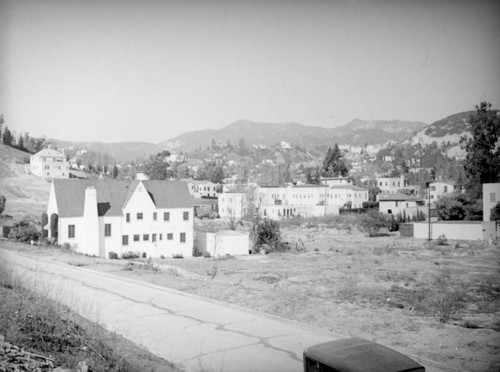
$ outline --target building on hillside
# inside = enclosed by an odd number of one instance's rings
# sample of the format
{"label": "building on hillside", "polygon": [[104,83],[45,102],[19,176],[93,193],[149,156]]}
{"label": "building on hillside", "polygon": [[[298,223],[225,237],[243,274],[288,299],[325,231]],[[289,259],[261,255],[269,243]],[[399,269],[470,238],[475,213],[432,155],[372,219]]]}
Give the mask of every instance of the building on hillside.
{"label": "building on hillside", "polygon": [[487,183],[483,185],[483,221],[490,221],[491,213],[492,208],[496,206],[500,201],[500,183]]}
{"label": "building on hillside", "polygon": [[[193,199],[189,193],[186,183],[181,181],[82,180],[60,180],[56,179],[52,182],[47,211],[50,225],[43,228],[49,229],[49,237],[56,239],[59,245],[67,244],[76,252],[106,258],[113,252],[120,256],[127,252],[136,252],[142,257],[170,257],[178,255],[185,257],[192,257],[193,241]],[[53,236],[50,226],[57,215],[57,237]]]}
{"label": "building on hillside", "polygon": [[351,185],[334,185],[329,187],[327,191],[327,206],[334,206],[340,209],[359,209],[363,207],[363,203],[369,201],[369,195],[368,190],[357,186]]}
{"label": "building on hillside", "polygon": [[215,198],[218,194],[218,190],[219,186],[212,182],[204,180],[187,180],[189,191],[192,196],[196,198]]}
{"label": "building on hillside", "polygon": [[381,190],[381,194],[388,194],[397,193],[399,189],[403,189],[408,186],[408,184],[403,175],[399,177],[376,177],[377,187]]}
{"label": "building on hillside", "polygon": [[35,154],[30,157],[30,169],[31,173],[39,177],[48,179],[63,178],[69,178],[69,164],[66,159],[65,155],[54,149],[46,148]]}
{"label": "building on hillside", "polygon": [[401,193],[393,193],[391,194],[379,195],[379,211],[383,213],[395,215],[401,213],[401,214],[405,213],[406,216],[411,216],[416,215],[418,210],[420,210],[426,214],[428,213],[422,199],[415,198],[411,196]]}
{"label": "building on hillside", "polygon": [[437,182],[429,183],[430,197],[431,204],[435,204],[438,200],[441,197],[447,194],[452,193],[460,189],[459,188],[453,181],[439,181]]}

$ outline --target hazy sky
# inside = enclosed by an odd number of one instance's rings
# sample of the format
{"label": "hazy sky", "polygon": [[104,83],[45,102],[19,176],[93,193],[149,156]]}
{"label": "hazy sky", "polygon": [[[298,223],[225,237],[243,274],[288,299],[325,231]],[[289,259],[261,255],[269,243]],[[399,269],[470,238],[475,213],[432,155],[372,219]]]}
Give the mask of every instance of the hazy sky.
{"label": "hazy sky", "polygon": [[296,121],[303,124],[330,127],[342,125],[355,118],[418,120],[429,123],[460,111],[470,110],[482,100],[490,101],[496,109],[500,106],[500,1],[466,1],[180,1],[14,0],[0,0],[0,110],[11,130],[62,139],[114,142],[126,140],[160,142],[188,131],[220,128],[240,119],[270,122]]}

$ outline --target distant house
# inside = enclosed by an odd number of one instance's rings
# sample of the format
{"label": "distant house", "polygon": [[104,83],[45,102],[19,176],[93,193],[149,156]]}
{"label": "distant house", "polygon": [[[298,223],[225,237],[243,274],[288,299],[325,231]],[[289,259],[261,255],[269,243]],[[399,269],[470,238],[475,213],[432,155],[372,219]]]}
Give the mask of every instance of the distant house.
{"label": "distant house", "polygon": [[320,180],[321,184],[328,185],[328,186],[349,185],[353,185],[353,179],[349,177],[321,177]]}
{"label": "distant house", "polygon": [[199,181],[197,180],[187,180],[189,191],[192,196],[196,198],[204,198],[209,197],[213,198],[217,197],[218,185],[212,182],[204,180]]}
{"label": "distant house", "polygon": [[423,199],[418,199],[402,193],[394,193],[392,194],[387,194],[383,195],[379,194],[379,211],[383,213],[392,214],[397,214],[405,212],[407,216],[416,215],[418,208],[425,208]]}
{"label": "distant house", "polygon": [[398,177],[376,177],[377,187],[381,190],[381,194],[388,194],[397,193],[399,189],[404,189],[408,184],[404,176]]}
{"label": "distant house", "polygon": [[455,191],[459,190],[458,186],[453,182],[451,181],[445,182],[447,181],[440,181],[438,182],[434,182],[429,184],[430,196],[431,204],[435,204],[438,199],[443,196],[447,194],[452,193]]}
{"label": "distant house", "polygon": [[31,173],[39,177],[52,179],[61,178],[69,178],[69,164],[64,154],[61,153],[56,150],[47,148],[35,154],[30,157],[30,169]]}
{"label": "distant house", "polygon": [[[107,258],[112,251],[120,256],[127,251],[137,252],[141,257],[155,257],[181,255],[185,257],[192,256],[193,240],[193,200],[188,191],[187,184],[181,181],[84,180],[60,180],[56,179],[52,182],[47,211],[50,222],[54,219],[53,215],[57,215],[57,244],[68,244],[74,251],[84,254]],[[48,223],[49,237],[53,234]]]}

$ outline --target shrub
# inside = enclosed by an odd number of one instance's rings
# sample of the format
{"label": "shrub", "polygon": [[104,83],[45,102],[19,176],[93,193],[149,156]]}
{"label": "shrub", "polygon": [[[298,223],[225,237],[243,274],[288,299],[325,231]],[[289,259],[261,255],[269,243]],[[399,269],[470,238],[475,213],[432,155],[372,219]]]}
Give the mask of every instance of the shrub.
{"label": "shrub", "polygon": [[138,252],[129,251],[124,253],[123,252],[122,257],[124,259],[130,259],[139,258],[140,256]]}
{"label": "shrub", "polygon": [[3,212],[5,208],[6,201],[6,197],[4,195],[0,195],[0,214],[3,213]]}
{"label": "shrub", "polygon": [[110,259],[118,259],[118,254],[115,252],[112,251],[108,253],[109,260]]}
{"label": "shrub", "polygon": [[40,233],[40,229],[38,225],[28,217],[23,218],[23,219],[12,226],[9,233],[9,239],[26,243],[32,240],[38,240]]}
{"label": "shrub", "polygon": [[48,237],[48,230],[44,228],[44,227],[48,225],[49,221],[48,218],[48,214],[45,212],[43,212],[41,217],[42,233],[42,238],[44,239]]}
{"label": "shrub", "polygon": [[444,235],[440,235],[437,240],[437,245],[440,246],[444,246],[448,245],[448,244],[447,240],[446,235],[442,234]]}
{"label": "shrub", "polygon": [[54,213],[54,214],[51,215],[50,220],[50,225],[51,237],[57,241],[58,235],[58,215]]}
{"label": "shrub", "polygon": [[376,211],[370,211],[366,214],[361,216],[359,228],[366,233],[371,237],[376,236],[380,234],[381,229],[389,227],[390,223],[388,217],[384,214],[380,212]]}
{"label": "shrub", "polygon": [[281,238],[280,227],[279,223],[276,221],[267,218],[265,219],[260,219],[256,220],[254,225],[252,226],[251,233],[253,240],[255,249],[262,245],[266,245],[269,246],[269,251],[286,251],[290,249],[288,244],[282,242]]}
{"label": "shrub", "polygon": [[175,259],[183,259],[183,254],[176,253],[178,254],[174,254],[171,256]]}
{"label": "shrub", "polygon": [[448,270],[442,270],[433,280],[431,292],[426,299],[426,305],[430,310],[435,319],[442,323],[447,323],[451,317],[459,312],[464,306],[464,302],[466,291],[464,283],[453,277]]}

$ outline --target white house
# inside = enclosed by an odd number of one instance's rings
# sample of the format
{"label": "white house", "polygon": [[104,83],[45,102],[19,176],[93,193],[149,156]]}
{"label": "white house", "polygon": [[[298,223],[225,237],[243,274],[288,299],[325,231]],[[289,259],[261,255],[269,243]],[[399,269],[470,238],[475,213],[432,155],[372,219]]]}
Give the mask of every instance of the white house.
{"label": "white house", "polygon": [[377,177],[376,180],[378,188],[380,189],[382,194],[388,194],[397,193],[399,189],[405,188],[408,184],[403,175],[399,177]]}
{"label": "white house", "polygon": [[458,186],[453,182],[451,181],[447,182],[443,181],[438,181],[440,182],[434,182],[429,184],[430,196],[431,204],[435,204],[436,201],[441,197],[447,194],[452,193],[457,190],[458,190]]}
{"label": "white house", "polygon": [[391,214],[395,215],[396,214],[405,212],[409,216],[416,214],[418,209],[423,207],[424,204],[423,200],[412,197],[405,194],[399,193],[394,193],[392,194],[379,195],[379,211],[383,213]]}
{"label": "white house", "polygon": [[500,183],[487,183],[483,185],[483,221],[490,221],[491,211],[493,207],[495,207],[498,202],[500,202]]}
{"label": "white house", "polygon": [[[112,251],[120,255],[130,251],[139,253],[141,257],[168,257],[179,255],[186,257],[192,256],[193,242],[193,200],[188,191],[187,184],[181,181],[82,180],[60,180],[56,179],[52,182],[47,211],[50,222],[57,214],[57,241],[59,245],[68,244],[75,251],[79,253],[107,258]],[[49,228],[49,238],[52,233]]]}
{"label": "white house", "polygon": [[218,188],[217,184],[204,180],[199,181],[197,180],[188,180],[187,182],[189,189],[190,194],[196,198],[213,197],[217,197],[217,188]]}
{"label": "white house", "polygon": [[69,178],[69,164],[64,154],[63,154],[53,149],[46,148],[35,154],[30,157],[30,169],[31,173],[39,177],[52,179],[55,178]]}
{"label": "white house", "polygon": [[218,199],[218,206],[219,214],[220,218],[227,219],[233,218],[237,219],[241,219],[247,215],[255,205],[255,196],[253,192],[243,192],[236,191],[232,192],[226,192],[221,194]]}

